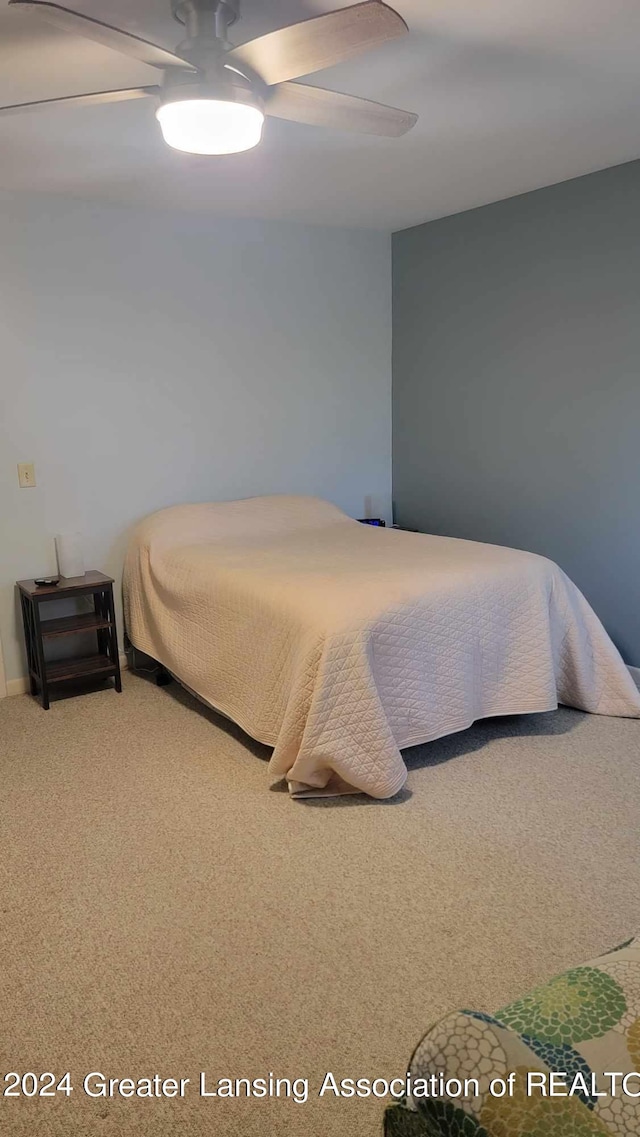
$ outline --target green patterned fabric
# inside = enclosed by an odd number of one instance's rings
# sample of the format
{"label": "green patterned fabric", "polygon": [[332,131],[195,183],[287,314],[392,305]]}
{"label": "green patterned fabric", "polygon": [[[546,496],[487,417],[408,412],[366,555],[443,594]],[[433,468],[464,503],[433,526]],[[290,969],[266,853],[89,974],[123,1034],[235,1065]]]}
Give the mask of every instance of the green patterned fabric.
{"label": "green patterned fabric", "polygon": [[[619,1078],[612,1087],[611,1072],[622,1076],[640,1071],[640,938],[636,938],[591,962],[568,971],[498,1011],[495,1016],[468,1010],[457,1011],[434,1025],[419,1043],[409,1066],[413,1090],[409,1098],[388,1108],[385,1117],[385,1137],[640,1137],[640,1076],[628,1080],[626,1094]],[[469,1082],[467,1095],[457,1093],[455,1082],[450,1082],[451,1096],[437,1088],[452,1079]],[[563,1078],[555,1084],[560,1096],[549,1096],[551,1072]],[[538,1086],[543,1077],[546,1094]]]}

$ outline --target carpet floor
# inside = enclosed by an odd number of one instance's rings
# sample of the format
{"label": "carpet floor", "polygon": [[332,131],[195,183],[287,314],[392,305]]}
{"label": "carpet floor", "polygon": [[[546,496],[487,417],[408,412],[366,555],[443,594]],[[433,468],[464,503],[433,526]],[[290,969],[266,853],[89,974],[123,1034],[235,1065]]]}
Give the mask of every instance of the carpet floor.
{"label": "carpet floor", "polygon": [[[0,822],[3,881],[0,899],[0,1072],[69,1073],[73,1092],[44,1097],[0,1097],[0,1130],[21,1137],[173,1137],[177,1135],[380,1137],[383,1102],[317,1095],[323,1078],[403,1076],[412,1047],[434,1019],[457,1006],[495,1009],[530,986],[621,941],[640,927],[638,836],[640,824],[640,722],[590,716],[571,710],[482,722],[465,732],[407,752],[409,783],[394,801],[378,802],[361,797],[295,802],[267,775],[268,750],[173,686],[163,689],[127,673],[122,696],[106,689],[55,701],[47,714],[28,695],[0,702]],[[190,1078],[183,1099],[92,1098],[82,1090],[83,1077],[94,1070],[112,1078]],[[198,1082],[202,1070],[210,1087],[223,1077],[309,1079],[309,1100],[200,1097]]]}

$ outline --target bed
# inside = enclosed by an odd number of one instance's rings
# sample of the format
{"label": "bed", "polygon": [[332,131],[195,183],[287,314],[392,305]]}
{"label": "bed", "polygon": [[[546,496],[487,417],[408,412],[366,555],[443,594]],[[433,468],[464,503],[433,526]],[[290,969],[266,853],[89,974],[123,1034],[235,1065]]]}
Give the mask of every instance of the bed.
{"label": "bed", "polygon": [[560,703],[603,715],[640,717],[640,693],[618,652],[585,598],[559,567],[544,557],[501,546],[362,525],[325,500],[300,496],[278,495],[229,502],[182,505],[160,510],[137,525],[127,553],[123,583],[126,627],[132,644],[162,665],[200,698],[273,750],[269,770],[276,779],[286,778],[293,796],[363,792],[378,799],[398,793],[408,774],[400,750],[464,729],[483,717],[550,711]]}

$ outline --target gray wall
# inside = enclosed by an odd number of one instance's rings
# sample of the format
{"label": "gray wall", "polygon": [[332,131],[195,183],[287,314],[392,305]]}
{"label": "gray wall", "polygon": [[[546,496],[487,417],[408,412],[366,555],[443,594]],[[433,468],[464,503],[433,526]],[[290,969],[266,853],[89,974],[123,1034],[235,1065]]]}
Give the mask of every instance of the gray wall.
{"label": "gray wall", "polygon": [[[367,497],[375,513],[389,514],[391,500],[391,241],[387,234],[263,222],[220,222],[168,212],[103,206],[45,196],[0,194],[0,628],[8,680],[17,682],[26,670],[15,599],[15,579],[56,571],[53,535],[70,529],[83,533],[85,562],[118,578],[131,525],[147,513],[177,502],[226,499],[275,492],[319,494],[360,517]],[[37,488],[19,489],[16,462],[35,462]]]}
{"label": "gray wall", "polygon": [[397,521],[429,531],[530,549],[556,560],[583,590],[630,665],[640,663],[640,165],[635,162],[395,234],[393,250],[394,302],[393,482]]}

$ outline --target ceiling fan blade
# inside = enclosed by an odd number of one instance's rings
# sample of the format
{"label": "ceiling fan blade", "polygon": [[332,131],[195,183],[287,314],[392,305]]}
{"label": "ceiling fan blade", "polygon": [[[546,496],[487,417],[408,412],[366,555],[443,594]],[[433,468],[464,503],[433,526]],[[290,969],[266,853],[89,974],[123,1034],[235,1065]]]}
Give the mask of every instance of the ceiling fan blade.
{"label": "ceiling fan blade", "polygon": [[414,126],[419,116],[415,114],[357,97],[315,87],[292,82],[278,85],[274,90],[265,108],[268,115],[300,123],[348,130],[382,136],[396,137],[404,134]]}
{"label": "ceiling fan blade", "polygon": [[269,85],[281,83],[337,64],[408,32],[407,25],[400,15],[380,0],[366,0],[352,6],[324,14],[280,29],[235,48],[224,57],[239,66],[246,65]]}
{"label": "ceiling fan blade", "polygon": [[47,0],[9,0],[9,6],[39,15],[49,23],[71,32],[95,41],[105,46],[130,56],[146,64],[163,69],[179,67],[189,71],[196,70],[187,61],[167,50],[135,35]]}
{"label": "ceiling fan blade", "polygon": [[0,107],[0,115],[28,111],[42,107],[68,105],[76,106],[81,105],[95,105],[130,100],[160,94],[162,88],[158,85],[153,86],[123,89],[60,97]]}

